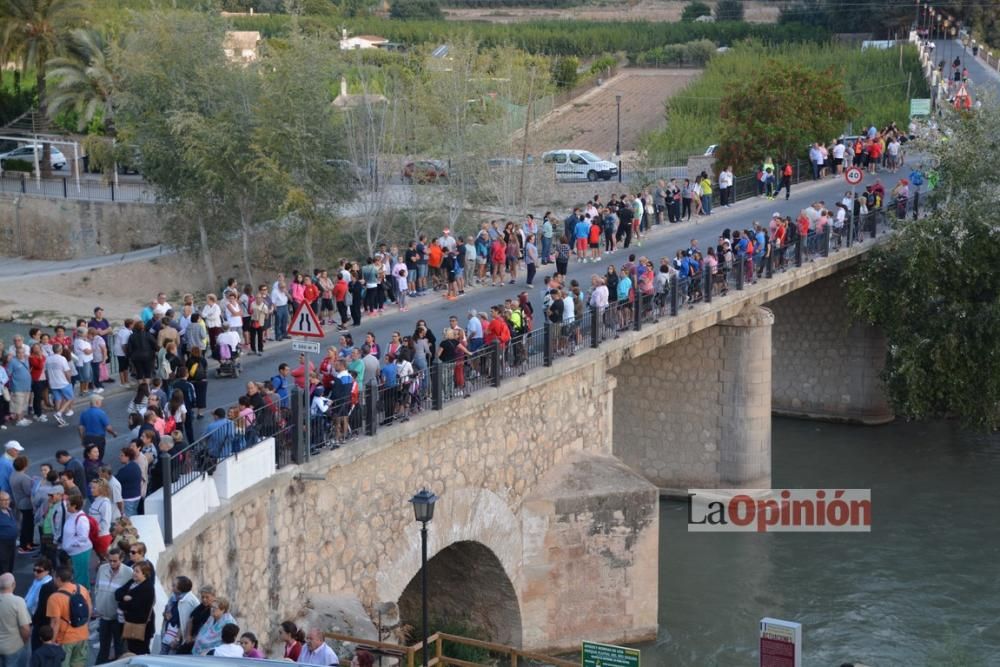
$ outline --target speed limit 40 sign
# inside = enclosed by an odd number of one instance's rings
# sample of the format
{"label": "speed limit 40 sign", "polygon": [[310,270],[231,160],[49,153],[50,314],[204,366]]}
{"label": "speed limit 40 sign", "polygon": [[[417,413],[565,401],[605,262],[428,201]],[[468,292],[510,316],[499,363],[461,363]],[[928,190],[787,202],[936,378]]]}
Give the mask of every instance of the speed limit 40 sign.
{"label": "speed limit 40 sign", "polygon": [[853,186],[862,182],[864,177],[862,170],[856,167],[852,167],[847,169],[844,173],[846,182]]}

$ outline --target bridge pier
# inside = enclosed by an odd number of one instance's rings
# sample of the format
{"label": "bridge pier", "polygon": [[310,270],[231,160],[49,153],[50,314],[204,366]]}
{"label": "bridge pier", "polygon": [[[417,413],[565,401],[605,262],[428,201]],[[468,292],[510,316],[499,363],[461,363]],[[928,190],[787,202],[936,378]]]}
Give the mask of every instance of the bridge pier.
{"label": "bridge pier", "polygon": [[887,423],[895,417],[886,397],[880,377],[885,361],[886,343],[881,330],[856,321],[847,308],[844,275],[837,275],[822,279],[768,303],[775,315],[772,407],[775,414],[815,419],[871,424]]}
{"label": "bridge pier", "polygon": [[618,380],[614,398],[613,453],[661,489],[683,489],[695,487],[769,488],[771,465],[771,332],[774,316],[765,308],[750,305],[735,317],[623,362],[610,371]]}

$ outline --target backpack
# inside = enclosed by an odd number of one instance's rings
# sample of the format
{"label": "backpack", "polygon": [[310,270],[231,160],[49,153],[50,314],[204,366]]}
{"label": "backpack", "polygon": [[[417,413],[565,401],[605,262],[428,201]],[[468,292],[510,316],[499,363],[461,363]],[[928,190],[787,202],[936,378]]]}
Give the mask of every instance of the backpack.
{"label": "backpack", "polygon": [[99,525],[96,519],[88,514],[89,515],[85,515],[89,524],[89,529],[88,536],[92,545],[96,544],[99,537]]}
{"label": "backpack", "polygon": [[90,609],[86,599],[82,594],[80,586],[76,585],[75,591],[71,593],[61,589],[56,591],[65,595],[69,598],[69,616],[68,620],[71,626],[75,628],[86,626],[89,622],[90,614]]}

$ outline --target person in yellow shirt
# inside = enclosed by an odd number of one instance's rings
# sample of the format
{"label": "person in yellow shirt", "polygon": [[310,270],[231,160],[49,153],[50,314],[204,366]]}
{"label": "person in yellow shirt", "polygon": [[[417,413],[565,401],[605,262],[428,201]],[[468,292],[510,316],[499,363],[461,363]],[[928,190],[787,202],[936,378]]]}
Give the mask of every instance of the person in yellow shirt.
{"label": "person in yellow shirt", "polygon": [[712,197],[712,184],[710,179],[706,172],[702,171],[699,177],[699,183],[702,192],[701,196],[702,208],[703,215],[711,215]]}

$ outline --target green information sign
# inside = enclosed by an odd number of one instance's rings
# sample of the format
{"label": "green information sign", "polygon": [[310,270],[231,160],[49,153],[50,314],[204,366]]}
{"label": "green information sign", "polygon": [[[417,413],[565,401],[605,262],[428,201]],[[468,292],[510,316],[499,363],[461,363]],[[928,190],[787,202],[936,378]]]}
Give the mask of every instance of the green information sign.
{"label": "green information sign", "polygon": [[912,98],[910,101],[910,116],[929,116],[931,113],[931,99]]}
{"label": "green information sign", "polygon": [[584,641],[582,647],[581,667],[640,667],[640,651],[636,649]]}

